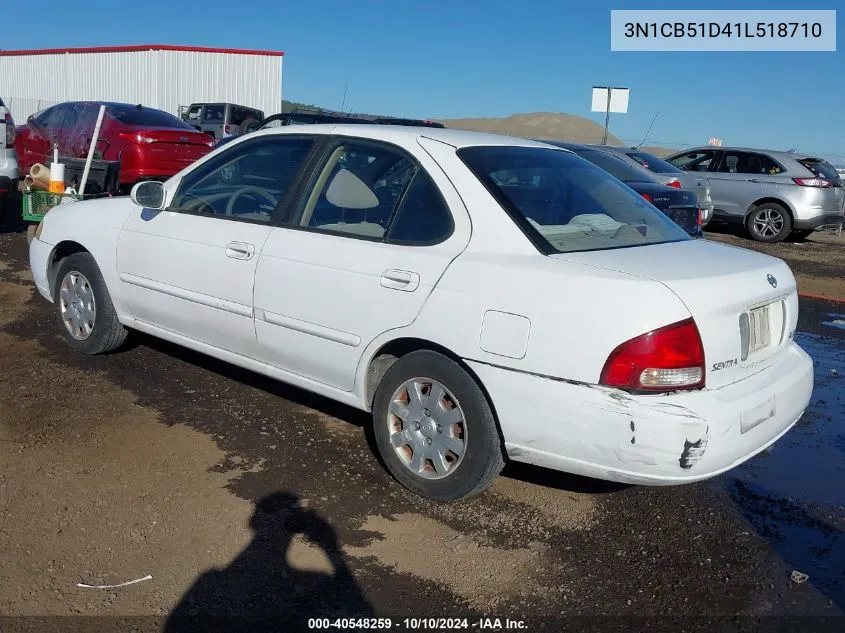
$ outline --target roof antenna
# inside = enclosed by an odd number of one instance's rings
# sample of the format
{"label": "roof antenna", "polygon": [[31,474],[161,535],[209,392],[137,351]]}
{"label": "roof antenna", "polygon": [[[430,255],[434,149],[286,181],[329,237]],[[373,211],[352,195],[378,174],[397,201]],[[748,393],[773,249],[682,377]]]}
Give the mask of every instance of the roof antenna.
{"label": "roof antenna", "polygon": [[654,114],[654,115],[644,137],[642,141],[636,146],[631,149],[639,150],[643,146],[647,139],[653,126],[656,119],[659,114],[659,111]]}
{"label": "roof antenna", "polygon": [[342,103],[340,111],[342,112],[345,111],[345,103],[347,94],[348,86],[348,82],[345,86],[343,96]]}

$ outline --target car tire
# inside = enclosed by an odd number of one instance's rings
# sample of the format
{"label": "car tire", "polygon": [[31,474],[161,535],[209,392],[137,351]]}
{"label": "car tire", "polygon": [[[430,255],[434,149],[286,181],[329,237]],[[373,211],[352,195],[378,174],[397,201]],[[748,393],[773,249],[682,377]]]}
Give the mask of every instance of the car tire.
{"label": "car tire", "polygon": [[784,206],[773,202],[765,202],[753,208],[746,218],[746,228],[753,239],[757,241],[771,243],[783,241],[792,232],[792,219],[790,214]]}
{"label": "car tire", "polygon": [[120,323],[104,281],[94,258],[87,251],[73,254],[61,260],[55,280],[54,295],[54,302],[61,330],[70,346],[77,351],[90,355],[103,354],[119,348],[125,341],[128,333],[127,329]]}
{"label": "car tire", "polygon": [[[399,483],[420,496],[437,501],[454,501],[467,498],[486,490],[505,466],[502,445],[497,425],[489,402],[472,376],[453,360],[437,352],[421,350],[403,356],[390,366],[379,383],[373,402],[374,437],[381,456],[389,472]],[[418,397],[412,397],[412,388]]]}

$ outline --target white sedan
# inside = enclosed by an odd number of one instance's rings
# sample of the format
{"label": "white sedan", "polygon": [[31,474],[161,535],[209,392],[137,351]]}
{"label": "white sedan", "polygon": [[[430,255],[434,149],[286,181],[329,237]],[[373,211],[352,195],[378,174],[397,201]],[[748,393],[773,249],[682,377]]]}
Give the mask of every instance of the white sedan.
{"label": "white sedan", "polygon": [[784,261],[745,250],[693,239],[628,187],[571,152],[528,140],[451,130],[359,125],[301,125],[266,130],[232,141],[167,181],[136,184],[131,197],[68,203],[49,212],[30,247],[31,268],[40,294],[55,305],[61,329],[72,348],[92,355],[118,348],[132,328],[371,412],[375,437],[386,467],[404,486],[429,499],[456,500],[485,490],[509,459],[593,477],[637,484],[677,484],[711,478],[754,456],[789,431],[809,403],[813,382],[812,360],[794,341],[798,310],[795,279]]}

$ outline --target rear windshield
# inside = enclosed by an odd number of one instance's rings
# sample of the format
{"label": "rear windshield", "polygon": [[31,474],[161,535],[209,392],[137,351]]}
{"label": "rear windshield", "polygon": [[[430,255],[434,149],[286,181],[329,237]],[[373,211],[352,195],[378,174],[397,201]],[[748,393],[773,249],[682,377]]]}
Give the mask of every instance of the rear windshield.
{"label": "rear windshield", "polygon": [[811,171],[816,177],[823,178],[834,181],[840,180],[841,176],[833,166],[833,165],[822,159],[807,158],[801,159],[798,162]]}
{"label": "rear windshield", "polygon": [[600,150],[586,149],[575,149],[575,153],[624,182],[633,182],[646,180],[646,178],[628,163],[616,156]]}
{"label": "rear windshield", "polygon": [[645,152],[632,152],[627,155],[651,171],[656,173],[665,174],[679,174],[683,173],[680,169],[657,157]]}
{"label": "rear windshield", "polygon": [[681,241],[691,239],[682,229],[632,190],[603,170],[567,151],[530,147],[481,146],[459,149],[458,155],[538,248],[546,254],[609,249]]}
{"label": "rear windshield", "polygon": [[126,125],[152,127],[161,127],[194,130],[194,128],[175,116],[161,110],[143,107],[140,108],[134,107],[110,107],[109,111],[112,117]]}

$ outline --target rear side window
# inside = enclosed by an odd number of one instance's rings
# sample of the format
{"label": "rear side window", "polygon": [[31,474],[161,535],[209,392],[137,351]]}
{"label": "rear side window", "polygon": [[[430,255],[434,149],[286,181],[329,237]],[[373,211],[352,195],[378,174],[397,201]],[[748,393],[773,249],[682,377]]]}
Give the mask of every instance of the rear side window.
{"label": "rear side window", "polygon": [[836,181],[842,179],[840,175],[832,165],[823,159],[806,158],[798,160],[798,162],[811,171],[816,177],[823,178],[833,181]]}
{"label": "rear side window", "polygon": [[633,152],[626,154],[631,158],[654,173],[667,174],[672,174],[683,173],[678,168],[667,162],[657,157],[645,152]]}
{"label": "rear side window", "polygon": [[480,146],[460,149],[458,155],[517,224],[542,252],[547,254],[619,248],[686,240],[691,238],[677,225],[639,195],[603,170],[570,152],[533,147]]}
{"label": "rear side window", "polygon": [[202,121],[205,123],[224,123],[225,106],[222,104],[209,104],[204,107]]}
{"label": "rear side window", "polygon": [[746,152],[726,151],[720,164],[717,171],[721,173],[754,174],[774,175],[784,172],[783,168],[771,158],[767,155],[751,152]]}
{"label": "rear side window", "polygon": [[124,124],[133,126],[156,127],[184,129],[193,130],[193,128],[183,121],[175,116],[161,110],[143,107],[121,107],[110,106],[109,112],[113,118]]}
{"label": "rear side window", "polygon": [[634,169],[631,165],[620,158],[599,150],[576,150],[577,154],[606,171],[623,182],[634,182],[644,180],[643,176]]}
{"label": "rear side window", "polygon": [[236,107],[232,107],[230,114],[230,123],[234,125],[240,126],[247,120],[252,119],[257,121],[261,119],[260,114],[256,111],[248,108]]}
{"label": "rear side window", "polygon": [[442,241],[451,235],[453,224],[450,212],[437,187],[411,157],[395,147],[368,142],[351,140],[339,143],[332,152],[314,182],[313,187],[295,221],[298,226],[367,239],[414,245],[427,245]]}

